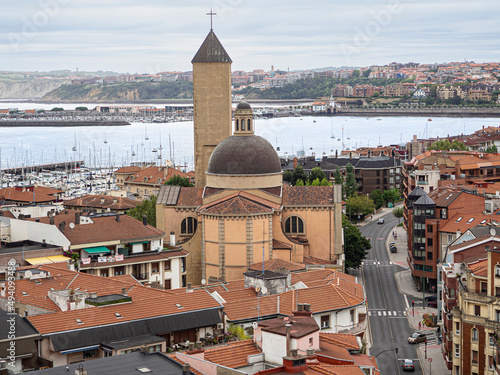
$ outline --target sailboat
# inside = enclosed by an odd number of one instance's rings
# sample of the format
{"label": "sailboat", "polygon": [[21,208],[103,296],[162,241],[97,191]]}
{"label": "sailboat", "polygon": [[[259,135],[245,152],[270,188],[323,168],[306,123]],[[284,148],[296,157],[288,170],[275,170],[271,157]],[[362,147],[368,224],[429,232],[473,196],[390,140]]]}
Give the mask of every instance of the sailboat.
{"label": "sailboat", "polygon": [[72,151],[76,151],[75,152],[77,151],[77,146],[76,148],[77,143],[76,138],[76,131],[74,134],[74,146],[72,147]]}
{"label": "sailboat", "polygon": [[334,139],[335,137],[333,133],[333,119],[331,122],[331,133],[330,138]]}
{"label": "sailboat", "polygon": [[104,136],[105,140],[104,138],[104,143],[107,144],[108,143],[106,137],[106,129],[104,132],[105,138]]}
{"label": "sailboat", "polygon": [[145,128],[145,140],[149,140],[149,138],[147,134],[147,128]]}

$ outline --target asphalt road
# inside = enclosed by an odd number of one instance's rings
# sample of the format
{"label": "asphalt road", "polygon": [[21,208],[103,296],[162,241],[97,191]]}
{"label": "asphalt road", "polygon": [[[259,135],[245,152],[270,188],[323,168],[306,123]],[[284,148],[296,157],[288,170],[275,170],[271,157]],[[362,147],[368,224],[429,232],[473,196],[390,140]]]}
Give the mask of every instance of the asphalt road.
{"label": "asphalt road", "polygon": [[[363,265],[363,271],[373,345],[370,350],[370,354],[376,357],[382,374],[402,374],[402,359],[414,359],[415,367],[415,373],[422,373],[416,349],[417,345],[408,343],[407,339],[414,331],[409,325],[406,315],[407,303],[403,294],[399,292],[394,274],[404,269],[399,266],[391,263],[386,247],[386,239],[398,221],[391,213],[384,216],[385,224],[377,224],[376,220],[361,228],[361,233],[366,237],[371,239],[372,248],[366,258]],[[411,298],[407,301],[411,305]]]}

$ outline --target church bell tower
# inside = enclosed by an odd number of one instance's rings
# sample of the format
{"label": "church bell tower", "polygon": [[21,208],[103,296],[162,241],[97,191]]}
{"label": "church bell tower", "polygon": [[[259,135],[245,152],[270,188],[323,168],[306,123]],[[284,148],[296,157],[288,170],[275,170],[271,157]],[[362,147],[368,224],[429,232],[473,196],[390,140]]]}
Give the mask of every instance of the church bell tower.
{"label": "church bell tower", "polygon": [[209,160],[213,150],[223,140],[232,135],[231,79],[231,59],[218,39],[212,29],[192,60],[193,68],[193,94],[194,116],[194,139],[195,187],[204,187],[206,183],[206,174]]}

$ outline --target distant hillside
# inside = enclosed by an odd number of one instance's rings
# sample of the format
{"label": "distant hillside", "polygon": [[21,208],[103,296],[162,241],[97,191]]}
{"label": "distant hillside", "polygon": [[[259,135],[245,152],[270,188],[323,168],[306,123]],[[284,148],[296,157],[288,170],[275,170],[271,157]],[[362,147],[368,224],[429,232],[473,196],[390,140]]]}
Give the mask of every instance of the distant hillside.
{"label": "distant hillside", "polygon": [[55,89],[43,96],[42,100],[54,101],[63,100],[68,100],[82,102],[90,101],[139,100],[172,99],[183,99],[192,98],[192,82],[186,81],[177,81],[175,82],[150,82],[128,83],[111,84],[89,85],[70,85],[66,84]]}
{"label": "distant hillside", "polygon": [[52,80],[46,79],[32,79],[28,80],[0,80],[0,99],[37,99],[42,97],[49,92],[69,82],[70,81],[57,79]]}

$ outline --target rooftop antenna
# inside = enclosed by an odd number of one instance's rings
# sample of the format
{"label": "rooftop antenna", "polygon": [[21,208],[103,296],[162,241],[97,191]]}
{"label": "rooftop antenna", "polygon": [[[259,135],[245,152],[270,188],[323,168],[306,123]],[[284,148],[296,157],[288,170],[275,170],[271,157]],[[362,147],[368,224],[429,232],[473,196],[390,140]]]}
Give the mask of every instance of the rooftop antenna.
{"label": "rooftop antenna", "polygon": [[207,12],[206,15],[210,15],[211,26],[210,30],[213,31],[213,16],[217,14],[213,12],[211,8],[211,10],[208,14]]}

